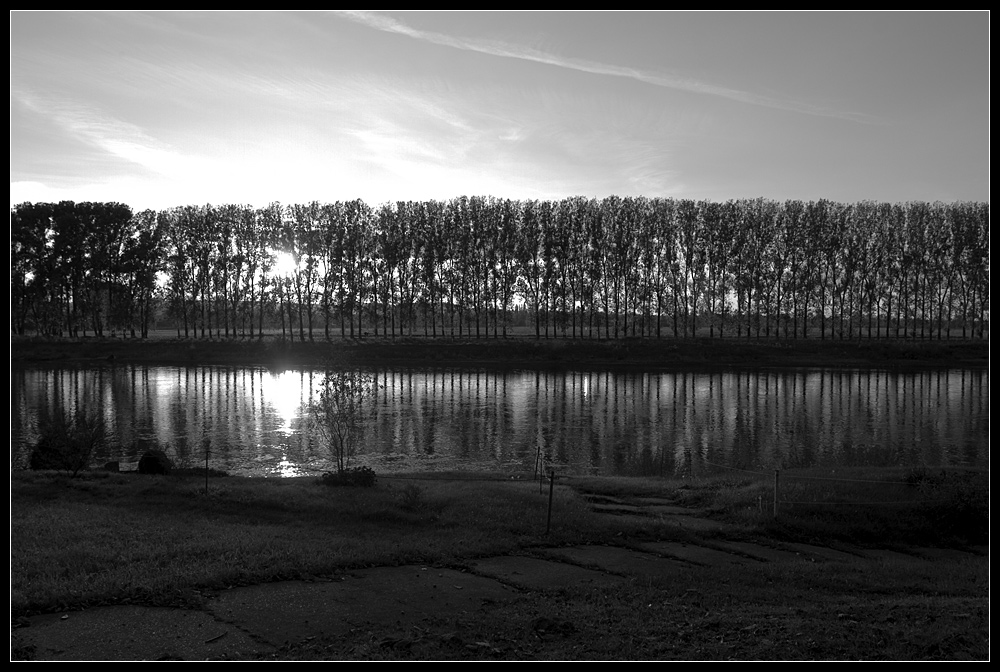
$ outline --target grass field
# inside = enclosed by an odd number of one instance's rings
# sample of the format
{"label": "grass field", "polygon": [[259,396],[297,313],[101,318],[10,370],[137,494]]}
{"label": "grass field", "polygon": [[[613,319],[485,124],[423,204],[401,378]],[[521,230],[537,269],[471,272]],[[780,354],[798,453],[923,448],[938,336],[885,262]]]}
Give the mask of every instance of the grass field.
{"label": "grass field", "polygon": [[[204,591],[234,585],[338,574],[352,568],[417,563],[459,567],[467,559],[551,546],[586,543],[628,546],[647,540],[693,540],[692,533],[651,518],[597,516],[584,497],[613,496],[625,502],[655,496],[707,511],[712,518],[734,524],[731,532],[708,535],[740,540],[804,541],[837,547],[866,546],[906,550],[913,546],[975,547],[988,541],[988,474],[912,475],[914,489],[929,488],[923,500],[862,518],[852,509],[787,510],[777,518],[758,507],[761,484],[731,479],[676,481],[658,479],[586,478],[564,480],[556,486],[551,530],[547,535],[547,500],[536,483],[494,474],[440,474],[435,478],[382,478],[374,489],[318,486],[316,479],[246,479],[180,474],[163,477],[88,472],[76,479],[52,472],[19,472],[11,478],[11,619],[27,614],[118,603],[198,606]],[[494,607],[484,618],[453,623],[465,641],[518,642],[535,659],[950,659],[988,659],[988,562],[909,564],[889,559],[880,563],[839,563],[835,565],[763,565],[751,572],[741,565],[685,569],[667,583],[634,581],[616,590],[523,595]],[[389,652],[359,634],[357,640],[306,644],[286,650],[282,657],[440,658],[441,651]],[[573,633],[552,641],[522,642],[533,618],[580,624]],[[852,495],[873,497],[861,486]]]}

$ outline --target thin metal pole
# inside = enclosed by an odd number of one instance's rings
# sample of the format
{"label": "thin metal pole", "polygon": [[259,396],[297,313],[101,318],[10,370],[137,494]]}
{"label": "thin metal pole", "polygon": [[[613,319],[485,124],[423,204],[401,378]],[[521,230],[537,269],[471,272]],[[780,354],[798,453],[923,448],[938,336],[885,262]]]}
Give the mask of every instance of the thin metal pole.
{"label": "thin metal pole", "polygon": [[546,535],[548,535],[550,530],[553,495],[555,476],[554,470],[550,470],[550,485],[547,520]]}
{"label": "thin metal pole", "polygon": [[779,483],[779,470],[775,468],[774,477],[774,490],[773,511],[773,515],[776,519],[778,515]]}
{"label": "thin metal pole", "polygon": [[536,445],[536,458],[534,468],[534,473],[533,477],[541,479],[544,475],[544,471],[542,463],[540,449],[540,445]]}
{"label": "thin metal pole", "polygon": [[210,443],[206,438],[205,443],[205,495],[209,494],[208,493],[209,467],[209,461]]}

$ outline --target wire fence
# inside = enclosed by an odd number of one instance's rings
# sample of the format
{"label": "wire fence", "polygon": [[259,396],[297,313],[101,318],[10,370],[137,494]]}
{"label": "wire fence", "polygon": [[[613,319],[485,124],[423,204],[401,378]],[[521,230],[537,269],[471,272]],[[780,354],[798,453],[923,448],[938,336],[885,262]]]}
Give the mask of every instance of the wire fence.
{"label": "wire fence", "polygon": [[[701,460],[702,464],[712,467],[724,474],[738,475],[744,481],[757,482],[757,504],[762,513],[770,512],[777,518],[780,513],[802,512],[819,509],[826,511],[838,508],[858,511],[873,507],[913,507],[948,503],[952,499],[942,495],[949,473],[947,469],[904,468],[879,470],[900,476],[881,478],[865,475],[854,477],[841,475],[819,474],[816,470],[790,469],[750,469]],[[558,478],[571,475],[549,462],[539,451],[532,471],[476,473],[462,472],[434,472],[379,475],[379,479],[417,481],[448,480],[494,482],[536,482],[540,493],[547,492]]]}
{"label": "wire fence", "polygon": [[763,483],[769,483],[772,490],[772,508],[774,516],[790,507],[871,507],[914,506],[949,502],[950,498],[941,496],[941,487],[947,479],[947,472],[942,469],[937,474],[921,468],[915,468],[898,478],[876,478],[833,476],[797,473],[793,470],[774,470],[745,469],[703,460],[705,464],[727,472],[746,474],[757,478]]}

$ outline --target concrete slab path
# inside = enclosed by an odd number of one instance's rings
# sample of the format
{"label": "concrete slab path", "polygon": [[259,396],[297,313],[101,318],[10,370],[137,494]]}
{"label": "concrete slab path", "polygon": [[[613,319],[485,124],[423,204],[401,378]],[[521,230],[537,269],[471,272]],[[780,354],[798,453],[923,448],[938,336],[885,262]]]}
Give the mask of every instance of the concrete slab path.
{"label": "concrete slab path", "polygon": [[705,540],[696,544],[668,541],[642,543],[632,548],[594,545],[537,549],[530,555],[512,555],[471,560],[464,570],[423,566],[382,567],[352,571],[336,580],[288,581],[223,590],[209,596],[201,610],[127,605],[103,607],[20,619],[11,632],[11,657],[38,660],[251,660],[274,656],[284,646],[317,638],[342,637],[359,630],[376,634],[403,631],[432,619],[458,615],[471,618],[497,602],[524,592],[607,587],[633,579],[669,581],[681,570],[725,563],[759,566],[764,563],[884,562],[889,558],[907,557],[913,562],[959,561],[974,555],[921,548],[918,555],[869,551],[855,554],[807,544],[783,544],[778,548],[747,542]]}

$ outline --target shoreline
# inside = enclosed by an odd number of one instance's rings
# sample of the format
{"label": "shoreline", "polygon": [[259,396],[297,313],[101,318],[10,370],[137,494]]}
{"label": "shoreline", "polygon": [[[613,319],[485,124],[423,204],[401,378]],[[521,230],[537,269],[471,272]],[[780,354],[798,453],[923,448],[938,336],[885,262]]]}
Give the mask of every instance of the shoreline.
{"label": "shoreline", "polygon": [[868,368],[876,369],[989,368],[989,340],[904,341],[900,340],[845,341],[806,339],[755,341],[731,339],[643,339],[597,340],[560,338],[538,339],[520,336],[502,339],[399,337],[375,337],[306,341],[286,341],[271,336],[263,339],[182,339],[161,336],[145,340],[99,337],[45,339],[34,337],[14,337],[11,342],[11,365],[94,364],[195,365],[256,365],[279,369],[306,366],[507,369],[553,370],[652,371],[781,368]]}

